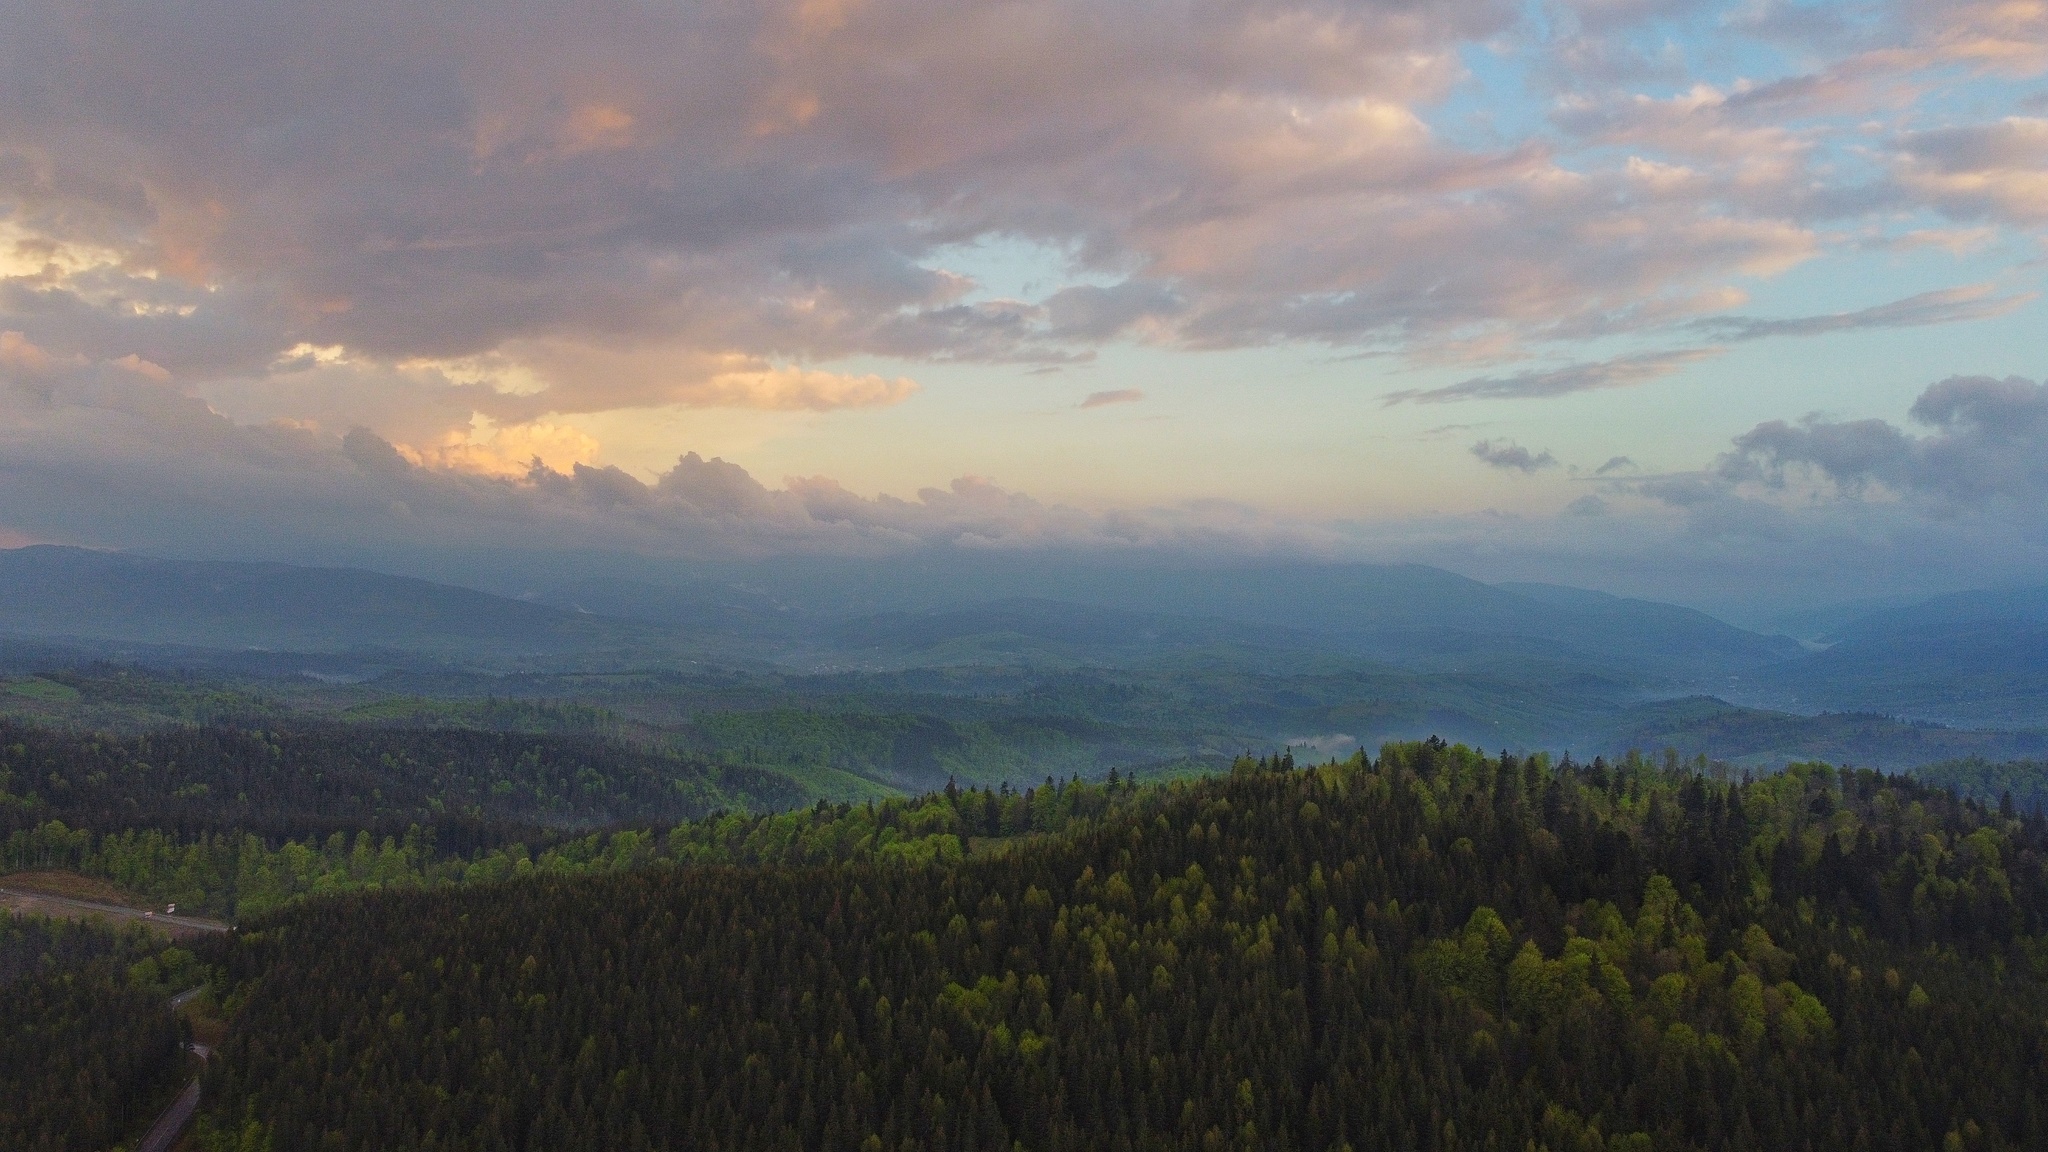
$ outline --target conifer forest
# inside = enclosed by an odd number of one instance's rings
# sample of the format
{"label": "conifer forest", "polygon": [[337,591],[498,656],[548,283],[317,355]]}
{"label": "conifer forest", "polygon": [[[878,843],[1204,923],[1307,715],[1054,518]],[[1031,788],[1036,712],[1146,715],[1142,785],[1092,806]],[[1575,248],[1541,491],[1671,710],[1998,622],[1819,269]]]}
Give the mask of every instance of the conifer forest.
{"label": "conifer forest", "polygon": [[[147,932],[13,917],[0,928],[0,1144],[40,1150],[111,1148],[181,1085],[180,1043],[203,1029],[212,1041],[190,1145],[201,1150],[960,1149],[2026,1149],[2048,1144],[2048,825],[2037,811],[1897,776],[1805,762],[1762,776],[1699,760],[1495,755],[1433,739],[1325,761],[1244,757],[1218,774],[1141,783],[1121,776],[704,816],[538,838],[473,820],[465,841],[422,823],[389,834],[222,828],[93,829],[110,805],[181,807],[142,770],[108,771],[75,830],[54,819],[9,835],[10,867],[51,869],[189,900],[234,926],[169,946]],[[33,759],[82,770],[146,750],[104,742]],[[160,999],[189,982],[205,990],[203,1018],[163,1013]],[[232,779],[232,760],[200,772],[183,744],[178,778]],[[16,780],[28,779],[26,739],[5,750]]]}
{"label": "conifer forest", "polygon": [[0,0],[0,1152],[2048,1152],[2048,0]]}

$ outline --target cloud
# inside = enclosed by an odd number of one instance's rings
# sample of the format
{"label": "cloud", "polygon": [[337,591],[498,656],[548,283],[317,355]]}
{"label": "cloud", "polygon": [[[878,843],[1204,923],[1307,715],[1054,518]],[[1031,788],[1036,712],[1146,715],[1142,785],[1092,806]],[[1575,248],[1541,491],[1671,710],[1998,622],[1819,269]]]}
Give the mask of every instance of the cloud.
{"label": "cloud", "polygon": [[1505,377],[1475,377],[1436,389],[1400,391],[1388,394],[1383,401],[1387,407],[1406,402],[1443,403],[1468,400],[1550,398],[1581,392],[1634,386],[1670,375],[1691,364],[1720,355],[1719,349],[1687,349],[1616,357],[1605,361],[1574,364],[1558,369],[1525,372]]}
{"label": "cloud", "polygon": [[1139,402],[1145,399],[1145,394],[1141,389],[1130,388],[1095,392],[1086,397],[1078,406],[1083,409],[1089,409],[1118,404]]}
{"label": "cloud", "polygon": [[720,373],[709,378],[700,388],[681,402],[689,406],[716,406],[784,410],[827,411],[840,408],[886,406],[901,402],[918,389],[915,382],[907,378],[886,378],[872,373],[857,376],[787,367],[763,367],[755,369]]}
{"label": "cloud", "polygon": [[1936,592],[2001,584],[2038,583],[2048,566],[2048,383],[2021,378],[1953,377],[1924,388],[1902,423],[1877,418],[1769,420],[1734,438],[1716,460],[1702,470],[1648,476],[1609,474],[1593,498],[1578,497],[1558,517],[1474,523],[1471,517],[1382,526],[1379,547],[1494,579],[1545,579],[1695,604],[1752,622],[1766,618],[1768,604],[1817,604],[1880,594]]}
{"label": "cloud", "polygon": [[[1915,327],[1990,318],[2008,313],[2036,298],[2035,292],[1998,295],[1990,285],[1972,285],[1924,293],[1866,309],[1829,315],[1776,319],[1737,316],[1705,318],[1689,322],[1686,327],[1721,341],[1736,342],[1783,336],[1806,336],[1870,329]],[[1531,370],[1508,376],[1472,377],[1440,388],[1400,390],[1383,397],[1386,407],[1406,403],[1445,403],[1470,400],[1539,399],[1645,384],[1722,354],[1721,348],[1710,347],[1635,354],[1544,370]]]}
{"label": "cloud", "polygon": [[2048,119],[2012,116],[1991,124],[1966,125],[1910,133],[1899,141],[1897,168],[1901,185],[1962,220],[1989,218],[2024,225],[2048,221]]}
{"label": "cloud", "polygon": [[[1874,230],[1895,236],[1916,209],[1967,222],[1990,218],[2017,228],[2039,218],[2035,179],[2040,168],[2024,117],[1986,120],[1979,112],[1959,112],[1950,99],[1967,92],[1994,116],[2027,110],[2027,99],[2001,82],[2048,73],[2048,6],[1995,0],[1902,0],[1863,6],[1784,3],[1762,0],[1719,15],[1735,42],[1709,41],[1713,49],[1746,53],[1743,37],[1770,40],[1807,61],[1804,70],[1703,80],[1702,56],[1687,50],[1688,75],[1664,75],[1668,95],[1650,95],[1571,58],[1630,51],[1629,32],[1597,52],[1565,34],[1551,40],[1551,74],[1560,91],[1553,122],[1584,144],[1596,142],[1635,153],[1626,161],[1645,178],[1676,194],[1714,197],[1756,215],[1802,222],[1860,219]],[[1955,146],[1993,156],[1985,162],[1958,158]],[[1866,166],[1873,158],[1890,170],[1873,176]]]}
{"label": "cloud", "polygon": [[[2037,297],[2035,293],[1998,294],[1990,285],[1979,284],[1933,291],[1857,311],[1827,315],[1777,319],[1736,316],[1704,318],[1688,322],[1686,327],[1720,341],[1737,342],[1783,336],[1808,336],[1859,330],[1916,327],[2003,316]],[[1688,366],[1721,355],[1720,348],[1695,348],[1629,355],[1546,370],[1531,370],[1508,376],[1473,377],[1440,388],[1400,390],[1382,398],[1387,407],[1403,403],[1444,403],[1469,400],[1550,398],[1589,391],[1630,387],[1671,375]]]}
{"label": "cloud", "polygon": [[1611,457],[1596,469],[1594,475],[1603,476],[1616,472],[1633,471],[1638,467],[1631,457],[1621,455]]}
{"label": "cloud", "polygon": [[[1505,26],[1508,9],[1486,3],[1436,11],[1298,0],[1236,11],[1162,0],[1104,19],[1096,6],[1061,0],[933,6],[902,0],[831,6],[771,0],[708,9],[467,0],[431,12],[386,0],[336,10],[304,1],[203,0],[177,15],[31,2],[0,15],[0,192],[9,225],[46,250],[44,291],[70,305],[109,309],[108,328],[153,292],[192,329],[246,323],[266,354],[300,343],[345,347],[366,363],[486,355],[526,340],[598,347],[679,345],[702,354],[764,357],[781,369],[854,354],[973,359],[1056,358],[1190,308],[1177,285],[1198,232],[1226,225],[1226,205],[1277,206],[1463,183],[1497,164],[1434,145],[1408,104],[1440,95],[1458,75],[1457,45]],[[973,281],[934,263],[945,246],[979,236],[1013,236],[1071,249],[1081,265],[1169,273],[1066,287],[1039,301],[964,302]],[[301,66],[309,42],[333,67]]]}
{"label": "cloud", "polygon": [[[435,443],[482,415],[500,426],[639,407],[710,406],[819,411],[902,402],[909,379],[833,367],[856,358],[1064,364],[1121,339],[1192,350],[1303,342],[1413,354],[1643,328],[1710,312],[1732,277],[1772,275],[1824,252],[1823,222],[1869,218],[1909,191],[1960,215],[2036,220],[2031,120],[1899,134],[1894,187],[1864,189],[1836,161],[1842,129],[1793,122],[1885,108],[1875,77],[1960,58],[2007,70],[2023,66],[2041,24],[2023,5],[1915,3],[1885,19],[1889,40],[1767,84],[1689,84],[1656,99],[1618,87],[1617,46],[1655,21],[1698,21],[1694,5],[1659,0],[1588,0],[1561,8],[1559,129],[1481,144],[1436,123],[1475,43],[1510,46],[1537,33],[1520,5],[1271,0],[1243,7],[1147,0],[1108,13],[1080,0],[818,3],[764,0],[706,7],[465,0],[438,6],[208,0],[166,10],[26,0],[0,13],[0,324],[61,355],[140,356],[230,407]],[[1001,299],[948,261],[987,239],[1055,252],[1065,267],[1032,299]],[[280,355],[297,347],[338,348],[367,387],[312,388]]]}
{"label": "cloud", "polygon": [[2000,237],[1996,227],[1980,225],[1965,227],[1918,229],[1899,234],[1875,235],[1864,243],[1871,249],[1906,252],[1918,249],[1939,249],[1955,256],[1964,256],[1982,250]]}
{"label": "cloud", "polygon": [[1988,73],[2009,77],[2028,77],[2048,69],[2048,9],[2037,3],[2002,0],[1913,0],[1901,6],[1933,58],[1972,66]]}
{"label": "cloud", "polygon": [[1557,466],[1557,461],[1548,450],[1532,454],[1528,449],[1508,440],[1481,440],[1469,449],[1472,455],[1493,468],[1518,471],[1526,475],[1539,470]]}
{"label": "cloud", "polygon": [[[472,428],[474,450],[493,453],[489,466],[461,467],[359,428],[344,435],[280,422],[240,423],[214,410],[182,384],[116,363],[59,357],[23,338],[0,338],[0,540],[93,544],[173,554],[368,564],[390,570],[505,580],[536,565],[635,555],[662,566],[750,558],[889,558],[934,549],[978,556],[1048,548],[1141,564],[1176,564],[1255,556],[1437,563],[1485,579],[1545,579],[1738,611],[1914,588],[1936,590],[2039,577],[2048,549],[2048,389],[2027,380],[1960,378],[1929,387],[1911,411],[1917,433],[1880,421],[1810,419],[1760,424],[1699,472],[1643,476],[1614,468],[1552,516],[1460,514],[1318,522],[1248,505],[1202,500],[1081,510],[972,475],[903,496],[859,494],[826,477],[796,477],[771,487],[734,462],[686,452],[650,480],[583,459],[553,458],[544,428],[511,437],[488,425]],[[1553,454],[1494,439],[1474,456],[1526,476],[1558,466]]]}
{"label": "cloud", "polygon": [[1724,18],[1730,28],[1761,39],[1809,47],[1835,48],[1856,42],[1865,23],[1843,6],[1823,3],[1794,3],[1787,0],[1754,0]]}
{"label": "cloud", "polygon": [[1316,555],[1339,546],[1342,533],[1215,500],[1093,512],[1042,501],[982,477],[966,476],[906,497],[857,495],[827,477],[793,478],[772,489],[733,462],[686,452],[651,481],[593,461],[594,447],[572,430],[541,423],[504,428],[478,423],[467,436],[421,447],[395,443],[364,427],[339,434],[278,422],[243,424],[224,416],[174,380],[124,363],[59,359],[25,338],[0,335],[0,530],[24,538],[176,552],[332,559],[371,554],[419,556],[470,549],[530,556],[581,549],[696,559],[781,555],[885,555],[920,546],[992,550],[1054,547],[1199,553]]}
{"label": "cloud", "polygon": [[1171,318],[1185,311],[1187,304],[1174,289],[1164,284],[1129,281],[1113,286],[1079,285],[1060,289],[1045,301],[1044,312],[1051,335],[1058,339],[1080,341],[1104,341],[1135,330],[1165,331]]}
{"label": "cloud", "polygon": [[541,421],[499,428],[481,419],[471,429],[446,433],[439,441],[423,446],[394,446],[409,463],[503,477],[519,477],[529,475],[537,462],[543,468],[562,470],[597,461],[601,445],[592,437],[574,428]]}
{"label": "cloud", "polygon": [[1810,336],[1857,330],[1916,327],[1968,321],[2005,315],[2037,297],[2033,292],[1999,296],[1991,285],[1978,284],[1927,292],[1877,306],[1843,313],[1782,319],[1768,319],[1736,316],[1702,319],[1689,326],[1722,341],[1743,341],[1782,336]]}
{"label": "cloud", "polygon": [[1953,377],[1928,387],[1909,410],[1913,421],[1931,430],[1919,436],[1880,419],[1833,421],[1812,415],[1795,423],[1772,420],[1735,439],[1733,450],[1719,461],[1718,474],[1732,483],[1757,483],[1773,490],[1806,487],[1837,498],[1888,498],[1914,500],[1943,513],[2013,507],[2033,521],[2048,500],[2048,386],[2022,378]]}
{"label": "cloud", "polygon": [[[1085,514],[967,478],[894,501],[809,478],[765,488],[721,461],[664,460],[658,483],[608,466],[599,413],[739,407],[813,418],[916,401],[921,366],[1081,365],[1121,342],[1181,352],[1314,345],[1416,365],[1515,364],[1435,388],[1394,392],[1387,403],[1555,397],[1660,380],[1716,353],[1708,347],[1612,356],[1587,342],[1674,332],[1725,341],[1973,320],[2015,306],[2037,272],[2019,264],[1971,285],[1834,316],[1736,316],[1755,284],[1840,252],[1945,247],[1987,264],[2037,253],[2048,155],[2027,80],[2048,68],[2048,7],[2005,0],[1898,0],[1872,6],[1631,0],[1417,5],[1393,0],[836,2],[761,0],[700,4],[194,0],[174,7],[25,0],[0,7],[0,333],[0,504],[17,534],[123,542],[572,542],[653,551],[889,548],[904,542],[1227,541],[1229,547],[1365,548],[1354,535],[1211,503]],[[1547,555],[1568,570],[1647,524],[1795,550],[1801,530],[1847,556],[1883,556],[1865,537],[1926,541],[2026,487],[1978,423],[1853,430],[1794,420],[1688,480],[1604,474],[1606,515],[1573,517],[1559,544],[1461,520],[1379,533],[1418,556]],[[2033,520],[2012,510],[1995,546],[1942,535],[1943,556],[2020,556]],[[1049,270],[1016,279],[986,248],[1022,251]],[[1732,588],[1744,558],[1732,544],[1719,570]],[[1976,463],[1936,468],[1951,447]]]}

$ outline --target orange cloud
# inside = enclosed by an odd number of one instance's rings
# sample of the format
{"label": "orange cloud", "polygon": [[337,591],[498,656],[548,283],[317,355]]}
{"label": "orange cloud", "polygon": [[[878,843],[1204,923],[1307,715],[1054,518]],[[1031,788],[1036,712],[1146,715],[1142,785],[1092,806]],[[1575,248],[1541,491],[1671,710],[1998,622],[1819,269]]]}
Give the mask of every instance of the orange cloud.
{"label": "orange cloud", "polygon": [[440,442],[423,447],[393,444],[400,454],[416,465],[508,478],[525,477],[536,459],[552,470],[566,472],[578,465],[596,464],[600,446],[596,439],[572,426],[540,422],[499,427],[480,417],[470,429],[450,431]]}
{"label": "orange cloud", "polygon": [[918,390],[918,384],[907,378],[886,378],[875,374],[853,375],[785,367],[722,373],[684,391],[684,403],[691,406],[824,411],[843,408],[889,406],[902,402]]}

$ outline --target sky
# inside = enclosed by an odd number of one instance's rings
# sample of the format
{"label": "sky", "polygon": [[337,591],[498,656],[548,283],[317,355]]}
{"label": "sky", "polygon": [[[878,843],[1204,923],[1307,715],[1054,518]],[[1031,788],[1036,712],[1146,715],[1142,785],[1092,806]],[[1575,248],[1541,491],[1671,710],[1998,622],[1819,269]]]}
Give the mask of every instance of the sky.
{"label": "sky", "polygon": [[1545,579],[1744,613],[2048,577],[2048,0],[1454,2],[948,0],[452,0],[448,3],[20,0],[0,8],[0,544],[59,542],[185,554],[334,561],[446,549],[606,549],[657,557],[877,555],[908,548],[1077,548],[1171,557],[1291,556],[1432,562],[1485,579]]}

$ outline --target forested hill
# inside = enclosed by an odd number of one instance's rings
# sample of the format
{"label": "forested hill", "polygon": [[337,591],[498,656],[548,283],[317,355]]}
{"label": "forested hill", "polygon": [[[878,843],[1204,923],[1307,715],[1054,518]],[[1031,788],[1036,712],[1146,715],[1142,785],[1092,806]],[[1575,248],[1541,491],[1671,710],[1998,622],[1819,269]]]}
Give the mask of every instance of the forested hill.
{"label": "forested hill", "polygon": [[742,766],[725,765],[594,736],[441,729],[403,729],[315,722],[261,730],[222,726],[176,727],[128,737],[0,723],[0,833],[58,820],[76,828],[234,829],[275,835],[338,829],[404,829],[410,824],[485,823],[569,827],[686,819],[729,808],[780,809],[801,802],[804,791],[787,776]]}
{"label": "forested hill", "polygon": [[929,836],[974,836],[967,854],[876,854],[874,812],[830,805],[697,838],[699,865],[316,901],[250,920],[222,953],[221,991],[240,1011],[212,1070],[202,1139],[212,1149],[1547,1149],[1551,1150],[2048,1148],[2048,828],[1899,779],[1808,764],[1764,780],[1724,781],[1641,763],[1554,766],[1429,742],[1312,769],[1250,760],[1207,782],[1082,792],[1095,802],[1036,832],[1038,795],[955,794],[890,816]]}

